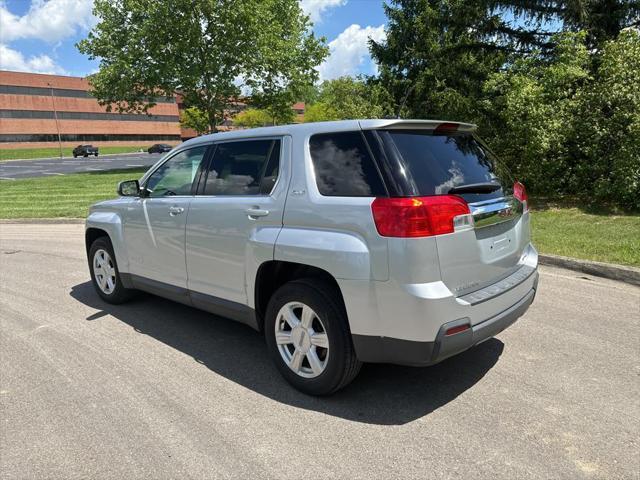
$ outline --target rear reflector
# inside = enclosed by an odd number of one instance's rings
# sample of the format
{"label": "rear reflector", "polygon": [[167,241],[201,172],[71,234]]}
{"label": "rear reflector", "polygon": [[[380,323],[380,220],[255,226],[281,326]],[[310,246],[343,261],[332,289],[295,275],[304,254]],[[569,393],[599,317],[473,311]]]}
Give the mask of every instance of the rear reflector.
{"label": "rear reflector", "polygon": [[517,181],[513,185],[514,197],[523,203],[524,209],[526,212],[528,209],[528,195],[525,186],[521,182]]}
{"label": "rear reflector", "polygon": [[451,329],[446,330],[445,335],[446,336],[450,336],[467,330],[471,327],[467,324],[463,325],[462,325],[450,328]]}
{"label": "rear reflector", "polygon": [[380,197],[375,199],[372,204],[372,211],[376,227],[380,235],[387,237],[426,237],[454,232],[454,219],[459,216],[471,214],[469,208],[464,199],[455,195],[439,195],[437,196],[390,198]]}

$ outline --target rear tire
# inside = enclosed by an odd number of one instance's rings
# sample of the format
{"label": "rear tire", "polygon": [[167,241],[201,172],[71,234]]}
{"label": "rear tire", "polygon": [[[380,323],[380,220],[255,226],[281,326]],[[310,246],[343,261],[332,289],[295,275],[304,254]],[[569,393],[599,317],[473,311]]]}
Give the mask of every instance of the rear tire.
{"label": "rear tire", "polygon": [[89,266],[92,283],[99,296],[106,302],[112,304],[119,304],[127,301],[132,298],[135,292],[134,290],[125,288],[122,283],[111,241],[108,237],[104,236],[97,239],[93,242],[89,250]]}
{"label": "rear tire", "polygon": [[269,302],[265,317],[265,335],[268,349],[278,369],[287,381],[300,391],[312,395],[326,395],[334,393],[349,384],[357,375],[361,367],[361,362],[357,359],[353,346],[346,313],[336,289],[328,283],[314,279],[303,279],[286,283],[275,292]]}

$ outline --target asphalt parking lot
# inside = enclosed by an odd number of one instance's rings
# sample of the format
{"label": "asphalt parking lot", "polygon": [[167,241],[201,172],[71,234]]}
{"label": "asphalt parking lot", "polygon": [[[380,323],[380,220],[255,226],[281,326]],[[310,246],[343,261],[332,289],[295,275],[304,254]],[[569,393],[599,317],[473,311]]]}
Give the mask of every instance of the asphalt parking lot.
{"label": "asphalt parking lot", "polygon": [[130,154],[109,155],[94,157],[62,158],[41,159],[33,160],[21,160],[0,162],[0,179],[14,179],[83,173],[90,172],[151,166],[162,157],[162,154],[149,154],[146,152]]}
{"label": "asphalt parking lot", "polygon": [[151,296],[142,296],[127,305],[111,306],[101,302],[90,286],[84,251],[82,225],[0,224],[0,400],[2,408],[0,447],[0,477],[4,479],[71,478],[200,478],[378,478],[639,479],[640,473],[640,288],[559,269],[542,267],[538,298],[525,316],[498,337],[435,367],[418,369],[368,364],[350,387],[330,398],[312,398],[291,390],[270,363],[261,337],[248,327]]}

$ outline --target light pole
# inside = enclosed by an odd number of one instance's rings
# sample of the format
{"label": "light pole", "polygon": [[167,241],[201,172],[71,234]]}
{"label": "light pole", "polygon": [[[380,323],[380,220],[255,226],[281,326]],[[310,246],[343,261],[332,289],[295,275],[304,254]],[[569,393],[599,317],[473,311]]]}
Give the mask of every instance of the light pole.
{"label": "light pole", "polygon": [[63,156],[62,150],[61,137],[57,113],[53,91],[53,87],[50,83],[46,83],[50,88],[52,102],[54,114],[55,124],[56,122],[57,134],[58,138],[59,148],[60,159],[62,160]]}

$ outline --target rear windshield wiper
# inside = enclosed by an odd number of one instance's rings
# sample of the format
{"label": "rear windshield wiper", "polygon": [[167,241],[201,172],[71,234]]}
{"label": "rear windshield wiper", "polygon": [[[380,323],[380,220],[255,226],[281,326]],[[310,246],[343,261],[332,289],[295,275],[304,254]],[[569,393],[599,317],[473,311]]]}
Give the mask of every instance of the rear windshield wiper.
{"label": "rear windshield wiper", "polygon": [[451,194],[464,193],[490,193],[499,189],[502,188],[502,184],[491,182],[487,182],[483,183],[476,183],[457,186],[450,188],[447,193]]}

